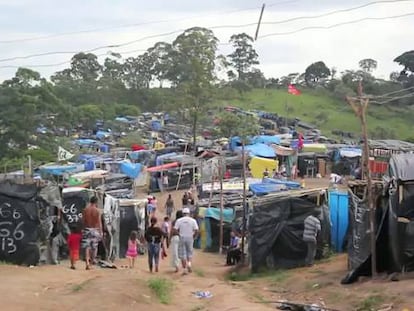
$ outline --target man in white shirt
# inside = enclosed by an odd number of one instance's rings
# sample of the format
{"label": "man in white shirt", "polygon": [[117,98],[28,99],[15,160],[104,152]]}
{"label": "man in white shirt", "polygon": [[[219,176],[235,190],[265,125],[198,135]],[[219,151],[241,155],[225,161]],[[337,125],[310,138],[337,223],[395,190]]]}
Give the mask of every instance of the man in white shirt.
{"label": "man in white shirt", "polygon": [[191,263],[193,254],[193,250],[194,238],[197,236],[199,229],[198,225],[195,219],[189,216],[190,212],[189,208],[183,208],[183,214],[184,216],[176,221],[174,228],[179,231],[180,241],[178,254],[182,262],[183,269],[187,268],[190,273],[192,272],[192,265]]}

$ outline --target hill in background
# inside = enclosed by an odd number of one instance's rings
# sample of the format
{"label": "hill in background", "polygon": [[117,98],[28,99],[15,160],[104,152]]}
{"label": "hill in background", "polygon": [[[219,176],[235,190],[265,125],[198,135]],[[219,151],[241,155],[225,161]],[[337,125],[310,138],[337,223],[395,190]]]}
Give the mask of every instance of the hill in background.
{"label": "hill in background", "polygon": [[[360,124],[352,109],[345,99],[341,101],[335,98],[327,92],[322,90],[318,91],[306,89],[302,90],[302,94],[298,96],[290,95],[286,90],[274,89],[255,89],[234,100],[221,101],[224,105],[236,106],[245,109],[254,109],[277,113],[281,116],[286,116],[289,118],[298,118],[305,122],[315,125],[322,130],[324,136],[332,136],[332,130],[340,130],[355,133],[357,138],[360,131]],[[370,138],[375,139],[399,139],[412,141],[414,137],[412,122],[414,115],[414,111],[407,107],[402,108],[396,107],[391,104],[379,106],[372,103],[368,109],[368,125]]]}

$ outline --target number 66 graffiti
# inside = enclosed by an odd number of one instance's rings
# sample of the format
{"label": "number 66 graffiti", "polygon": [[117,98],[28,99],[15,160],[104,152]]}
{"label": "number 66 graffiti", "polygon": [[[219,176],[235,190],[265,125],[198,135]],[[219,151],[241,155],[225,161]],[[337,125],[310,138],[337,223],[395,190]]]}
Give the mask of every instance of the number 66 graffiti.
{"label": "number 66 graffiti", "polygon": [[3,226],[12,226],[12,222],[5,221],[7,222],[0,222],[0,238],[8,238],[12,236],[16,241],[22,240],[23,239],[25,235],[23,231],[20,229],[24,224],[24,222],[23,221],[18,224],[15,228],[13,232],[13,233],[8,229]]}

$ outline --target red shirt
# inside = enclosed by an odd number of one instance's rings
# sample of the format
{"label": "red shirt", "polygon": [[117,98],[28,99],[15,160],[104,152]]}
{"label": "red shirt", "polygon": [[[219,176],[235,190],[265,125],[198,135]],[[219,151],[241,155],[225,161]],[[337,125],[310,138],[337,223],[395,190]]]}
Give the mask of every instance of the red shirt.
{"label": "red shirt", "polygon": [[67,240],[68,248],[71,250],[79,250],[80,248],[81,238],[82,240],[82,235],[79,233],[70,233]]}

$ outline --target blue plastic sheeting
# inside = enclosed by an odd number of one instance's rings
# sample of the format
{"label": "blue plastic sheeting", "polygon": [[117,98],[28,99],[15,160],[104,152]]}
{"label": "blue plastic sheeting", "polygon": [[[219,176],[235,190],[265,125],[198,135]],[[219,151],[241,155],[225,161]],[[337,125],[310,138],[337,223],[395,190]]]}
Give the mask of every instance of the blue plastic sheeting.
{"label": "blue plastic sheeting", "polygon": [[91,139],[79,139],[75,140],[75,142],[76,144],[84,146],[89,145],[93,145],[99,143],[95,140]]}
{"label": "blue plastic sheeting", "polygon": [[282,184],[270,183],[260,183],[256,184],[251,184],[249,185],[249,189],[254,195],[259,196],[265,195],[270,193],[279,192],[283,190],[286,190],[286,186]]}
{"label": "blue plastic sheeting", "polygon": [[123,117],[118,117],[114,119],[116,120],[115,121],[121,122],[124,123],[129,123],[129,120],[127,118]]}
{"label": "blue plastic sheeting", "polygon": [[82,163],[86,161],[96,157],[96,155],[88,154],[82,154],[78,156],[77,161]]}
{"label": "blue plastic sheeting", "polygon": [[42,175],[45,174],[57,176],[63,175],[64,173],[71,172],[79,171],[80,169],[81,168],[77,165],[68,165],[66,166],[47,166],[41,167],[39,168],[40,172]]}
{"label": "blue plastic sheeting", "polygon": [[263,183],[278,184],[284,185],[289,189],[300,189],[301,187],[300,183],[292,181],[276,179],[269,178],[265,178],[264,180],[263,178]]}
{"label": "blue plastic sheeting", "polygon": [[[220,220],[220,210],[219,208],[210,207],[205,210],[204,218],[212,218],[218,220]],[[228,223],[232,223],[234,219],[234,214],[233,209],[230,209],[226,208],[224,209],[223,210],[223,221]]]}
{"label": "blue plastic sheeting", "polygon": [[348,193],[333,191],[329,193],[329,203],[331,226],[331,242],[333,247],[336,252],[340,252],[344,251],[344,240],[347,232],[349,220],[348,207],[349,202]]}
{"label": "blue plastic sheeting", "polygon": [[176,156],[177,156],[177,153],[173,152],[171,153],[169,153],[157,156],[156,161],[156,165],[154,166],[159,166],[163,164],[164,164],[164,159],[169,158]]}
{"label": "blue plastic sheeting", "polygon": [[261,135],[253,138],[252,143],[253,144],[261,143],[264,144],[280,144],[281,140],[280,137],[277,136]]}
{"label": "blue plastic sheeting", "polygon": [[[231,137],[229,141],[229,147],[232,152],[242,145],[240,137],[236,136],[232,137]],[[248,138],[246,144],[249,145],[250,143],[250,138]]]}
{"label": "blue plastic sheeting", "polygon": [[146,150],[142,150],[138,151],[130,152],[128,155],[131,160],[138,160],[151,156],[151,155],[153,152]]}
{"label": "blue plastic sheeting", "polygon": [[345,157],[349,158],[360,157],[362,156],[362,149],[360,148],[347,148],[343,147],[345,148],[340,148],[339,153],[341,157]]}
{"label": "blue plastic sheeting", "polygon": [[99,139],[103,139],[111,135],[111,133],[103,131],[98,131],[96,134],[96,138]]}
{"label": "blue plastic sheeting", "polygon": [[138,163],[134,163],[124,162],[120,165],[121,174],[122,173],[133,179],[137,178],[139,175],[140,174],[142,165]]}
{"label": "blue plastic sheeting", "polygon": [[[257,144],[245,146],[245,150],[249,152],[251,156],[254,156],[266,158],[275,158],[276,156],[276,154],[273,148],[265,144],[264,144],[258,143],[260,144]],[[241,150],[241,146],[237,149]]]}
{"label": "blue plastic sheeting", "polygon": [[100,151],[104,153],[108,153],[109,151],[109,146],[107,145],[101,145],[100,147]]}
{"label": "blue plastic sheeting", "polygon": [[158,120],[154,120],[152,121],[151,122],[151,127],[153,131],[160,131],[162,126],[161,127],[161,122]]}

